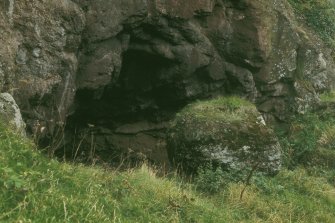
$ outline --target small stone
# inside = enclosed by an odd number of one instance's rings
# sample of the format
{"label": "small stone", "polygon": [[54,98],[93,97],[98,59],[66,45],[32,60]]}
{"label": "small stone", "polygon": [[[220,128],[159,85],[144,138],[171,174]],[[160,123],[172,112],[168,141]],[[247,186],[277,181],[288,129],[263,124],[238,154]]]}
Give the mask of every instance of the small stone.
{"label": "small stone", "polygon": [[26,64],[27,60],[28,60],[27,55],[27,51],[25,47],[20,47],[17,53],[16,58],[16,63],[22,65]]}
{"label": "small stone", "polygon": [[41,55],[41,48],[37,47],[39,48],[34,48],[32,53],[34,57],[39,58]]}

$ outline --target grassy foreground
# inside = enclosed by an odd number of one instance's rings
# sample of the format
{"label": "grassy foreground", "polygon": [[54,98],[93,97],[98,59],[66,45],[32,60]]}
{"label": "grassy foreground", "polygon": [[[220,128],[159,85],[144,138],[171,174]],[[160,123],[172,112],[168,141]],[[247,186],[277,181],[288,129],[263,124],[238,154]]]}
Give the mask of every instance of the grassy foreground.
{"label": "grassy foreground", "polygon": [[220,191],[213,195],[208,195],[196,189],[194,185],[183,182],[176,177],[158,177],[153,169],[145,166],[123,172],[103,169],[102,167],[89,167],[76,164],[66,164],[47,159],[36,150],[31,142],[16,135],[0,127],[0,222],[147,222],[277,222],[334,222],[335,216],[335,203],[334,172],[326,168],[313,167],[307,168],[297,167],[293,171],[283,170],[275,178],[261,177],[255,177],[252,184],[247,188],[242,201],[239,197],[244,185],[240,183],[227,183]]}

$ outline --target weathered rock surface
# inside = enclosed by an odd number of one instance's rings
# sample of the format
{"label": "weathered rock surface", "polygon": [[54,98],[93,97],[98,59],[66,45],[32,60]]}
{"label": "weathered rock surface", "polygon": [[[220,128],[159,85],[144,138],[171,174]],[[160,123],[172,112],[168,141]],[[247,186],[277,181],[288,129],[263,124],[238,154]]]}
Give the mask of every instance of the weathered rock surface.
{"label": "weathered rock surface", "polygon": [[[0,92],[11,92],[19,105],[30,132],[36,132],[36,125],[46,128],[45,137],[50,140],[65,123],[69,146],[73,149],[73,132],[92,132],[97,135],[99,150],[110,151],[120,147],[126,151],[128,146],[124,143],[116,143],[111,135],[119,135],[120,126],[134,125],[145,122],[157,125],[170,120],[177,111],[193,100],[231,94],[239,95],[256,103],[266,119],[284,121],[294,112],[304,112],[318,102],[318,94],[334,86],[334,64],[328,52],[319,40],[297,23],[290,7],[285,0],[268,1],[264,0],[133,0],[52,0],[48,1],[36,0],[3,0],[0,6]],[[145,130],[139,124],[138,131],[129,132],[127,137],[133,136],[136,142],[139,134],[152,137],[159,141],[164,140],[164,128]],[[113,134],[105,134],[105,128]],[[94,126],[94,131],[88,126]]]}
{"label": "weathered rock surface", "polygon": [[0,90],[3,91],[11,92],[19,105],[30,130],[32,132],[37,122],[47,127],[48,131],[52,131],[57,124],[64,121],[71,105],[75,94],[75,78],[78,64],[77,53],[79,45],[81,41],[81,33],[85,25],[85,18],[81,8],[69,0],[61,0],[41,1],[35,0],[29,1],[5,0],[0,3],[0,40],[2,44],[0,48]]}
{"label": "weathered rock surface", "polygon": [[219,98],[210,101],[198,102],[186,106],[176,117],[169,131],[168,141],[169,156],[172,162],[189,172],[196,172],[199,167],[208,164],[221,167],[226,170],[240,170],[251,169],[256,166],[258,170],[271,174],[279,171],[281,167],[281,149],[278,141],[274,133],[269,127],[265,125],[263,118],[254,105],[238,98]]}
{"label": "weathered rock surface", "polygon": [[10,127],[14,129],[14,131],[15,131],[24,136],[26,135],[25,126],[26,128],[26,126],[22,118],[19,108],[14,99],[10,94],[6,93],[1,93],[0,96],[0,121],[10,125]]}

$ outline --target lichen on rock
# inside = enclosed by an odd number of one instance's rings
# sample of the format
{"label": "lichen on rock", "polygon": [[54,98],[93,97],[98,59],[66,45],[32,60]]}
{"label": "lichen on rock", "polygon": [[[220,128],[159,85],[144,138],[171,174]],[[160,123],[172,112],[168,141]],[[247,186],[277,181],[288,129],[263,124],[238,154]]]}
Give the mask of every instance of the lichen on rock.
{"label": "lichen on rock", "polygon": [[263,118],[252,103],[236,97],[222,97],[213,100],[196,102],[189,105],[177,114],[169,129],[168,144],[169,158],[175,165],[180,166],[188,172],[192,172],[197,171],[198,167],[211,163],[226,170],[243,170],[257,166],[259,170],[269,173],[276,173],[281,167],[281,157],[280,146],[274,132],[269,127],[265,125]]}

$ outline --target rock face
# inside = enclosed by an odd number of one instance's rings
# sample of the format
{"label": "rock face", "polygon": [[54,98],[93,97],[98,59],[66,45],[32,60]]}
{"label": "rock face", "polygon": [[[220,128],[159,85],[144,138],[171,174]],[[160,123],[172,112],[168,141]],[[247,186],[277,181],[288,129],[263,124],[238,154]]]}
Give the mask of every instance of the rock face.
{"label": "rock face", "polygon": [[[177,111],[193,100],[231,94],[238,95],[256,103],[266,119],[284,121],[294,112],[304,112],[318,102],[318,93],[331,88],[334,82],[334,65],[329,53],[318,39],[298,25],[286,0],[165,0],[52,0],[48,1],[34,0],[27,1],[3,0],[0,4],[0,59],[0,92],[10,92],[19,104],[30,132],[36,132],[36,126],[44,126],[46,143],[54,138],[66,123],[66,143],[59,144],[73,149],[75,143],[87,141],[88,148],[107,152],[132,149],[134,142],[144,142],[143,147],[150,147],[154,155],[164,150],[164,122],[169,121]],[[125,132],[118,130],[131,124],[136,130]],[[79,153],[86,151],[81,145]],[[143,127],[143,122],[150,123]]]}
{"label": "rock face", "polygon": [[169,130],[168,143],[169,155],[170,159],[184,170],[188,172],[197,172],[197,169],[203,165],[210,164],[221,167],[226,170],[236,170],[251,169],[255,167],[259,170],[269,173],[275,173],[279,171],[281,167],[281,149],[278,141],[272,130],[266,126],[263,118],[254,105],[241,99],[233,97],[227,98],[220,98],[208,101],[191,104],[185,107],[177,116]]}
{"label": "rock face", "polygon": [[29,1],[5,0],[0,2],[0,40],[2,44],[0,48],[0,90],[3,92],[9,92],[13,95],[20,107],[24,117],[27,122],[30,132],[33,132],[37,122],[45,126],[52,132],[56,125],[64,121],[69,111],[69,107],[73,102],[75,91],[75,80],[78,62],[77,55],[79,45],[81,41],[81,33],[84,28],[85,22],[85,18],[83,12],[76,4],[69,0],[63,0],[39,1],[35,0]]}
{"label": "rock face", "polygon": [[2,122],[4,121],[7,125],[7,123],[16,131],[20,134],[24,136],[26,135],[25,128],[26,126],[22,118],[19,108],[14,99],[10,94],[6,93],[1,93],[0,96],[0,121]]}

